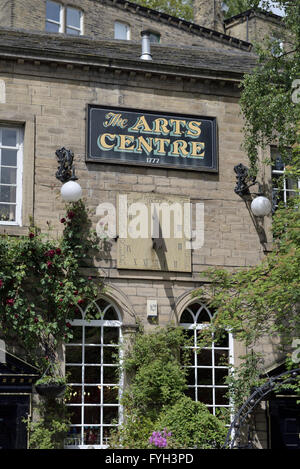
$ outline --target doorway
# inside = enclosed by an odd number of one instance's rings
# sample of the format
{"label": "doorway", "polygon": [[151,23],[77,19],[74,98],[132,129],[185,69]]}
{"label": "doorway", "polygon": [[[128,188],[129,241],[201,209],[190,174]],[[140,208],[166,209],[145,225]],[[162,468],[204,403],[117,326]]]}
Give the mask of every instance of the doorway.
{"label": "doorway", "polygon": [[22,419],[27,418],[29,411],[29,395],[0,395],[0,449],[27,449],[27,429],[26,424]]}
{"label": "doorway", "polygon": [[270,400],[269,406],[270,412],[270,441],[272,449],[300,449],[300,405],[297,405],[296,398],[287,397],[285,398],[277,398]]}

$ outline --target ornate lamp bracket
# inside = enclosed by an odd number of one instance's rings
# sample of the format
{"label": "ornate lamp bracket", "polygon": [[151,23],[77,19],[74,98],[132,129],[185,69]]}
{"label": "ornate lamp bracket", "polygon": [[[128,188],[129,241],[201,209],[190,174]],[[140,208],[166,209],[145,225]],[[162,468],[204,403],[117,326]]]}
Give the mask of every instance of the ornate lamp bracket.
{"label": "ornate lamp bracket", "polygon": [[242,197],[250,194],[249,188],[254,185],[257,184],[255,176],[250,176],[249,173],[249,169],[241,163],[233,167],[236,174],[236,180],[237,178],[236,186],[234,190],[235,193]]}
{"label": "ornate lamp bracket", "polygon": [[56,178],[62,182],[63,183],[64,183],[70,180],[75,181],[78,179],[75,175],[75,168],[73,164],[74,155],[72,151],[65,148],[66,147],[61,147],[63,148],[56,150],[55,154],[56,154],[59,163],[58,170],[56,173]]}

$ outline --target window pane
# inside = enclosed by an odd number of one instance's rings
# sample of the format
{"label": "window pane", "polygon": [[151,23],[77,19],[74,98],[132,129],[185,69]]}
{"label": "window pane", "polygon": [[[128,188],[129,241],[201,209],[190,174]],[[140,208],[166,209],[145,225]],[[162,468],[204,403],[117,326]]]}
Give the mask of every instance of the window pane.
{"label": "window pane", "polygon": [[118,368],[116,367],[103,367],[103,382],[109,384],[118,384],[119,380],[118,375]]}
{"label": "window pane", "polygon": [[111,404],[118,403],[119,391],[117,387],[115,386],[103,386],[103,402],[104,404],[109,403]]}
{"label": "window pane", "polygon": [[100,348],[98,347],[86,346],[85,349],[85,362],[88,363],[96,363],[94,364],[100,363],[101,357],[100,353]]}
{"label": "window pane", "polygon": [[296,179],[286,178],[286,188],[289,190],[297,190],[298,188],[298,181]]}
{"label": "window pane", "polygon": [[[71,423],[74,424],[80,424],[81,422],[81,407],[79,406],[72,406],[70,409],[71,419]],[[80,432],[78,429],[78,433]]]}
{"label": "window pane", "polygon": [[100,391],[100,387],[96,386],[85,386],[84,391],[84,401],[85,403],[89,403],[96,404],[101,402]]}
{"label": "window pane", "polygon": [[82,381],[82,367],[80,366],[67,366],[66,369],[66,373],[68,376],[68,382],[71,383],[81,383]]}
{"label": "window pane", "polygon": [[129,39],[129,27],[127,24],[118,22],[115,22],[115,33],[114,38],[117,39],[121,39],[125,40]]}
{"label": "window pane", "polygon": [[111,307],[105,312],[104,319],[105,320],[117,320],[119,319],[117,313],[113,307]]}
{"label": "window pane", "polygon": [[66,349],[66,362],[69,363],[78,363],[78,364],[82,363],[82,347],[80,346],[68,346]]}
{"label": "window pane", "polygon": [[78,36],[80,35],[80,31],[78,30],[73,29],[69,28],[67,28],[66,31],[67,34],[71,35]]}
{"label": "window pane", "polygon": [[46,19],[51,19],[51,20],[59,22],[60,20],[60,10],[61,6],[58,4],[52,1],[48,0],[46,4]]}
{"label": "window pane", "polygon": [[198,395],[198,401],[199,401],[205,404],[212,404],[213,402],[213,389],[211,388],[199,388],[197,389]]}
{"label": "window pane", "polygon": [[218,350],[216,350],[214,351],[215,355],[215,366],[224,366],[228,365],[228,351]]}
{"label": "window pane", "polygon": [[101,382],[100,369],[100,367],[90,366],[85,366],[84,379],[85,383],[97,384]]}
{"label": "window pane", "polygon": [[100,344],[100,328],[98,327],[90,327],[86,326],[85,329],[85,343],[88,344]]}
{"label": "window pane", "polygon": [[69,343],[78,343],[76,344],[82,343],[82,326],[72,326],[72,329],[73,337],[70,341]]}
{"label": "window pane", "polygon": [[5,184],[16,184],[16,170],[17,169],[1,167],[3,168],[0,168],[1,173],[0,174],[0,183]]}
{"label": "window pane", "polygon": [[16,147],[17,141],[17,130],[15,129],[5,129],[5,127],[2,131],[2,145],[5,146],[9,146]]}
{"label": "window pane", "polygon": [[3,149],[1,151],[1,165],[4,166],[17,166],[17,150],[13,150]]}
{"label": "window pane", "polygon": [[118,359],[119,351],[118,347],[105,347],[104,345],[103,350],[103,363],[108,364],[116,364],[118,363]]}
{"label": "window pane", "polygon": [[215,401],[216,405],[228,405],[229,401],[228,402],[228,398],[224,397],[227,395],[228,389],[226,388],[216,388],[215,391]]}
{"label": "window pane", "polygon": [[160,41],[160,34],[156,33],[150,33],[149,38],[150,42],[153,43],[159,43]]}
{"label": "window pane", "polygon": [[220,369],[216,368],[215,371],[215,384],[218,385],[226,384],[225,382],[225,378],[228,377],[228,369]]}
{"label": "window pane", "polygon": [[116,407],[104,407],[103,410],[103,423],[108,424],[112,423],[114,420],[116,424],[118,419],[118,407],[114,406]]}
{"label": "window pane", "polygon": [[197,384],[200,385],[211,385],[212,383],[212,369],[198,368],[197,369]]}
{"label": "window pane", "polygon": [[106,344],[118,344],[119,338],[119,329],[115,327],[104,327],[104,330],[103,335],[104,335],[103,339],[103,343]]}
{"label": "window pane", "polygon": [[195,375],[195,368],[187,368],[185,369],[187,374],[186,375],[186,380],[188,385],[195,385],[196,378]]}
{"label": "window pane", "polygon": [[4,205],[0,204],[0,221],[15,221],[15,205]]}
{"label": "window pane", "polygon": [[72,386],[72,388],[70,392],[70,394],[68,394],[68,398],[67,403],[70,404],[81,404],[82,402],[82,387],[80,386]]}
{"label": "window pane", "polygon": [[100,422],[100,406],[85,406],[84,409],[84,423],[87,424],[99,424]]}
{"label": "window pane", "polygon": [[72,8],[68,7],[67,10],[67,26],[72,26],[78,28],[80,28],[80,19],[81,13],[79,10]]}
{"label": "window pane", "polygon": [[212,351],[210,350],[202,350],[198,353],[197,354],[197,362],[198,366],[211,366],[212,364]]}
{"label": "window pane", "polygon": [[49,32],[59,32],[60,27],[59,24],[52,23],[46,22],[46,31]]}
{"label": "window pane", "polygon": [[0,185],[0,202],[12,202],[12,203],[16,202],[16,187],[6,186],[4,186]]}

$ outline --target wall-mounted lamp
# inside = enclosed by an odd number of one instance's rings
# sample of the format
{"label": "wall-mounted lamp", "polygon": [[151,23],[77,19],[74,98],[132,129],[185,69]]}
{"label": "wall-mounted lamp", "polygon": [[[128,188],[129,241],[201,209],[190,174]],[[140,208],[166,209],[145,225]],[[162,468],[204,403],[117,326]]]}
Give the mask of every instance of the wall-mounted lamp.
{"label": "wall-mounted lamp", "polygon": [[64,201],[69,202],[77,202],[81,198],[82,194],[82,189],[80,185],[75,181],[78,179],[75,175],[75,169],[73,165],[73,161],[74,155],[72,151],[63,147],[55,152],[58,160],[59,165],[58,170],[56,173],[56,178],[64,183],[61,188],[61,195]]}
{"label": "wall-mounted lamp", "polygon": [[[260,193],[256,194],[254,193],[250,193],[249,188],[254,185],[257,184],[256,177],[249,174],[249,169],[241,163],[233,167],[236,174],[237,181],[236,186],[234,190],[236,194],[243,198],[247,200],[252,199],[251,205],[251,210],[254,215],[258,217],[262,217],[267,216],[271,212],[272,206],[270,200],[264,196]],[[252,198],[253,194],[254,195],[258,196],[253,199]]]}

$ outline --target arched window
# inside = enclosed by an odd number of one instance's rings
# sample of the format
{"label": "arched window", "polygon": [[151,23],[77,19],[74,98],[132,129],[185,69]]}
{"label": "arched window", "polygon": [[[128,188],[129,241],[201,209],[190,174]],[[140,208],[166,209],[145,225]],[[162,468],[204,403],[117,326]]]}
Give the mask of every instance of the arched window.
{"label": "arched window", "polygon": [[215,342],[212,336],[212,343],[207,347],[199,349],[198,340],[199,331],[207,326],[212,319],[214,311],[202,303],[196,302],[189,305],[183,312],[180,319],[180,325],[186,329],[192,340],[193,344],[189,347],[189,360],[187,380],[188,380],[188,386],[187,395],[196,401],[200,401],[206,405],[215,416],[217,409],[224,407],[230,407],[229,401],[225,394],[228,392],[228,387],[225,383],[225,379],[228,375],[229,365],[232,361],[233,351],[233,342],[231,334],[226,334],[224,338],[219,342]]}
{"label": "arched window", "polygon": [[120,353],[120,345],[122,341],[121,330],[121,316],[116,306],[104,299],[101,299],[94,303],[92,311],[89,307],[89,314],[79,308],[75,319],[70,321],[74,335],[72,341],[66,344],[66,371],[71,389],[71,395],[66,404],[72,412],[70,434],[66,442],[66,446],[83,446],[106,447],[111,429],[117,426],[120,420],[120,408],[119,401],[122,379],[119,375]]}

